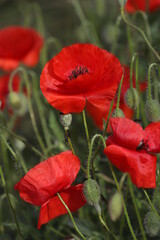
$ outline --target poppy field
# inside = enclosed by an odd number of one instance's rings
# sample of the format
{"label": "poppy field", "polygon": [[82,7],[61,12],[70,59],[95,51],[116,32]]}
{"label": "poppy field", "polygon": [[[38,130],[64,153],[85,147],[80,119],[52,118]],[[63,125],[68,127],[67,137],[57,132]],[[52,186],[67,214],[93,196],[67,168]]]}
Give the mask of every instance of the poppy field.
{"label": "poppy field", "polygon": [[141,240],[160,239],[160,105],[159,101],[160,57],[160,0],[41,0],[37,1],[13,0],[1,0],[0,5],[0,153],[0,240],[81,240]]}

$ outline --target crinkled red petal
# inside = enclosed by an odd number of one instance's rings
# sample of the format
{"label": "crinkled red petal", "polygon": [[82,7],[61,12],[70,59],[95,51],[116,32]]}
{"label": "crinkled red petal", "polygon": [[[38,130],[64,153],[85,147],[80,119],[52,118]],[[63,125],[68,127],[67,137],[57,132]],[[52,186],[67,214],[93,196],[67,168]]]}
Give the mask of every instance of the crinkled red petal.
{"label": "crinkled red petal", "polygon": [[144,133],[144,143],[148,149],[150,151],[155,153],[159,153],[160,151],[160,122],[155,122],[150,124],[145,128]]}
{"label": "crinkled red petal", "polygon": [[141,187],[144,188],[155,188],[156,186],[156,163],[157,159],[156,156],[151,155],[145,152],[139,151],[130,150],[116,145],[110,145],[104,149],[104,152],[113,165],[117,167],[120,171],[129,173],[133,183],[139,188]]}
{"label": "crinkled red petal", "polygon": [[12,27],[7,27],[0,30],[0,68],[7,71],[12,70],[17,67],[20,63],[24,63],[28,66],[33,66],[37,63],[39,59],[40,49],[41,49],[43,44],[43,40],[41,36],[33,29],[29,28],[25,28],[18,26],[10,26]]}
{"label": "crinkled red petal", "polygon": [[70,186],[75,179],[80,168],[80,161],[77,156],[73,155],[71,151],[66,151],[52,157],[44,161],[37,165],[28,172],[15,186],[15,190],[19,190],[20,196],[25,201],[38,206],[43,204],[47,201],[57,193]]}
{"label": "crinkled red petal", "polygon": [[[58,196],[54,196],[54,197],[50,199],[48,203],[44,204],[41,208],[40,211],[38,223],[38,229],[40,229],[42,224],[44,224],[57,217],[61,215],[66,214],[68,213],[65,207],[61,201]],[[72,212],[76,211],[84,205],[85,205],[86,201],[83,196],[83,184],[78,184],[80,185],[72,186],[61,192],[59,192],[60,195],[63,200],[70,210]]]}
{"label": "crinkled red petal", "polygon": [[111,121],[110,122],[113,133],[113,138],[114,136],[115,143],[121,146],[131,149],[136,149],[139,145],[140,143],[143,139],[144,135],[144,131],[142,127],[138,124],[131,120],[126,118],[113,118],[109,120]]}

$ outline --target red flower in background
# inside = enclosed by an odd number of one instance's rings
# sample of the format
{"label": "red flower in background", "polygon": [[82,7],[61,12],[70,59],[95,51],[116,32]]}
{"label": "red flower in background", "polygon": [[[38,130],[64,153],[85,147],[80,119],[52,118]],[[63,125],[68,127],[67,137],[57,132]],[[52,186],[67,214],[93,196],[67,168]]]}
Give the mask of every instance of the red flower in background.
{"label": "red flower in background", "polygon": [[17,26],[10,26],[12,27],[7,27],[0,30],[0,68],[6,71],[9,71],[14,69],[19,66],[18,65],[22,63],[30,67],[34,66],[38,63],[40,51],[42,47],[43,43],[43,39],[42,38],[34,29],[21,27]]}
{"label": "red flower in background", "polygon": [[121,171],[129,173],[133,183],[138,187],[149,188],[156,188],[156,165],[157,157],[152,154],[160,152],[160,141],[159,137],[160,133],[160,122],[152,123],[147,126],[144,131],[140,125],[136,123],[131,120],[124,118],[113,118],[110,120],[111,128],[112,126],[113,135],[109,137],[106,142],[107,146],[104,150],[104,152],[112,163],[114,165]]}
{"label": "red flower in background", "polygon": [[20,196],[25,201],[37,206],[41,206],[39,218],[38,223],[38,229],[40,229],[41,225],[47,223],[52,219],[61,215],[68,213],[66,209],[56,194],[59,193],[64,201],[68,207],[72,212],[78,209],[83,206],[86,202],[82,195],[83,184],[79,184],[75,186],[70,186],[75,179],[79,171],[80,167],[80,162],[77,156],[73,155],[71,151],[67,151],[52,157],[37,165],[33,168],[15,185],[15,189],[19,190]]}
{"label": "red flower in background", "polygon": [[[0,108],[3,109],[6,103],[7,96],[9,92],[9,87],[8,87],[10,76],[9,74],[1,76],[0,77],[0,96],[1,106]],[[19,88],[20,79],[19,78],[16,74],[16,77],[15,75],[12,83],[13,91],[18,92]]]}
{"label": "red flower in background", "polygon": [[160,8],[160,0],[127,0],[127,2],[125,6],[125,10],[130,13],[133,13],[139,10],[141,11],[145,11],[149,10],[149,12],[153,12]]}
{"label": "red flower in background", "polygon": [[106,118],[109,110],[111,100],[113,99],[116,93],[117,88],[122,76],[122,68],[118,59],[114,56],[108,52],[97,47],[91,44],[75,44],[68,47],[62,49],[62,51],[48,62],[45,66],[42,72],[40,80],[40,85],[42,92],[47,100],[51,105],[65,114],[72,112],[77,113],[81,112],[86,106],[88,112],[94,120],[97,125],[103,128],[103,118]]}

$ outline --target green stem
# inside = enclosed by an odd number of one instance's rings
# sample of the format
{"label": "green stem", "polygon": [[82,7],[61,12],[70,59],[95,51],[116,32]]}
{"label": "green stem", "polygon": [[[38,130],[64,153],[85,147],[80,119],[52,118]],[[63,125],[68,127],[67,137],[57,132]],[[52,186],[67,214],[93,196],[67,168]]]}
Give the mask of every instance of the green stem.
{"label": "green stem", "polygon": [[65,130],[65,134],[67,138],[70,148],[73,154],[75,155],[75,152],[70,138],[68,134],[68,132],[69,131]]}
{"label": "green stem", "polygon": [[12,213],[16,224],[17,228],[20,238],[21,239],[22,239],[22,235],[19,225],[15,210],[14,209],[11,202],[8,192],[8,191],[5,180],[1,166],[0,167],[0,174],[3,186],[5,190],[8,202]]}
{"label": "green stem", "polygon": [[90,152],[90,146],[91,148],[90,143],[90,141],[88,128],[86,119],[85,110],[82,111],[84,125],[87,139],[88,144],[88,148]]}
{"label": "green stem", "polygon": [[115,25],[115,31],[114,42],[112,44],[111,52],[114,54],[116,50],[116,48],[118,37],[118,32],[120,24],[122,19],[121,15],[117,17]]}
{"label": "green stem", "polygon": [[89,150],[89,153],[87,163],[87,178],[90,179],[91,179],[90,171],[91,161],[92,151],[95,139],[98,138],[100,138],[101,139],[105,149],[106,145],[104,137],[100,134],[96,134],[92,139],[91,142],[91,146]]}
{"label": "green stem", "polygon": [[35,96],[36,105],[38,110],[39,115],[42,127],[45,139],[48,147],[50,147],[52,145],[49,132],[47,125],[46,118],[45,120],[44,108],[42,104],[42,102],[40,98],[39,89],[40,91],[39,86],[39,82],[37,78],[36,73],[32,71],[28,72],[30,73],[32,77],[33,89]]}
{"label": "green stem", "polygon": [[0,128],[5,131],[13,137],[23,142],[30,150],[34,152],[38,155],[43,159],[44,158],[46,158],[46,156],[44,155],[37,149],[29,143],[27,141],[25,138],[14,133],[13,132],[2,125],[0,123]]}
{"label": "green stem", "polygon": [[82,233],[81,233],[76,224],[73,217],[71,212],[66,204],[63,200],[59,193],[57,193],[57,195],[62,203],[66,209],[71,219],[75,229],[79,235],[80,235],[82,239],[86,240],[86,239]]}
{"label": "green stem", "polygon": [[16,154],[7,142],[5,138],[4,138],[2,134],[1,133],[1,137],[5,145],[11,153],[16,161],[21,163],[21,165],[25,173],[29,172],[28,171],[27,167],[26,166],[24,161],[22,159],[20,162]]}
{"label": "green stem", "polygon": [[142,235],[144,240],[147,240],[145,234],[145,233],[141,219],[141,218],[138,207],[137,206],[135,197],[132,185],[132,183],[129,175],[128,177],[128,182],[131,196],[134,206],[138,221],[141,231]]}
{"label": "green stem", "polygon": [[118,94],[116,107],[118,110],[120,101],[121,91],[122,85],[124,76],[124,72],[123,74],[118,88]]}
{"label": "green stem", "polygon": [[119,184],[118,182],[115,174],[111,163],[110,162],[109,160],[110,171],[111,169],[112,174],[116,184],[118,190],[121,194],[122,198],[122,201],[123,205],[126,218],[130,231],[132,236],[134,240],[138,240],[137,239],[133,230],[129,217],[126,206],[124,200],[123,196],[120,189]]}
{"label": "green stem", "polygon": [[155,213],[159,220],[160,220],[160,217],[152,203],[150,199],[148,194],[144,188],[143,190],[145,195],[152,209]]}
{"label": "green stem", "polygon": [[130,55],[132,55],[134,51],[133,43],[131,33],[130,27],[129,29],[128,25],[126,31],[127,29],[127,38],[129,47]]}
{"label": "green stem", "polygon": [[107,120],[104,127],[103,133],[103,137],[105,137],[109,123],[110,118],[113,106],[114,102],[114,100],[112,100],[110,106],[109,112],[107,118]]}
{"label": "green stem", "polygon": [[158,67],[160,66],[156,63],[152,63],[149,67],[148,72],[148,96],[150,101],[152,99],[151,90],[151,71],[153,67]]}
{"label": "green stem", "polygon": [[100,216],[99,214],[99,219],[102,224],[107,231],[108,232],[112,235],[115,240],[119,240],[118,239],[114,234],[115,233],[112,233],[107,225],[102,218],[101,214]]}
{"label": "green stem", "polygon": [[152,52],[156,57],[158,60],[159,61],[160,61],[160,57],[158,53],[156,51],[152,46],[144,32],[139,28],[128,21],[124,13],[124,8],[121,8],[121,15],[123,19],[126,24],[139,32],[143,37],[146,43]]}
{"label": "green stem", "polygon": [[[18,72],[22,72],[24,81],[25,81],[25,83],[27,90],[27,96],[29,111],[32,124],[35,134],[39,143],[44,154],[45,156],[46,154],[47,156],[45,148],[46,150],[46,148],[42,140],[38,130],[34,113],[32,106],[31,97],[31,92],[30,83],[29,83],[26,70],[22,67],[18,67],[18,68],[14,70],[11,74],[9,85],[12,88],[11,85],[12,87],[12,82],[14,75],[18,73]],[[10,89],[11,92],[13,90],[11,89]]]}

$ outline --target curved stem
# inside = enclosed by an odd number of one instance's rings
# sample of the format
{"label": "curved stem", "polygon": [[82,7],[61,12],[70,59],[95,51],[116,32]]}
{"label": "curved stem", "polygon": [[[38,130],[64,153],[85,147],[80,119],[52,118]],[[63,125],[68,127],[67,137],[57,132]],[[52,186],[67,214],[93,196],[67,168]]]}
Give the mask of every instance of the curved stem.
{"label": "curved stem", "polygon": [[101,139],[105,149],[106,145],[104,137],[100,134],[96,134],[92,139],[91,142],[91,146],[89,150],[89,153],[87,163],[87,178],[90,179],[91,179],[90,171],[91,161],[92,151],[95,139],[98,138],[100,138]]}
{"label": "curved stem", "polygon": [[63,200],[59,193],[57,193],[57,195],[64,206],[68,212],[69,215],[71,219],[75,229],[77,232],[82,238],[82,239],[86,240],[86,239],[82,233],[81,233],[76,224],[73,217],[71,212],[66,204]]}
{"label": "curved stem", "polygon": [[131,196],[134,206],[137,217],[139,224],[142,234],[144,240],[147,240],[145,234],[145,233],[142,222],[140,214],[137,206],[135,197],[133,189],[131,180],[129,176],[128,175],[128,180],[130,192]]}
{"label": "curved stem", "polygon": [[90,144],[90,141],[88,128],[86,120],[85,110],[82,111],[84,125],[87,139],[89,151],[90,151],[90,146],[91,148]]}
{"label": "curved stem", "polygon": [[151,90],[151,71],[153,67],[158,67],[160,66],[156,63],[152,63],[149,67],[148,72],[148,96],[150,101],[152,99]]}
{"label": "curved stem", "polygon": [[124,200],[123,196],[120,189],[119,184],[118,182],[115,174],[111,163],[110,162],[109,160],[110,171],[111,169],[112,174],[116,184],[118,190],[121,194],[122,198],[122,201],[123,205],[126,218],[130,231],[132,236],[134,240],[138,240],[137,239],[133,230],[129,217],[126,206]]}
{"label": "curved stem", "polygon": [[133,24],[128,21],[124,13],[124,8],[121,8],[121,15],[123,19],[126,24],[139,32],[143,37],[146,43],[152,52],[156,57],[158,60],[159,61],[160,61],[160,57],[158,53],[156,51],[152,46],[144,32],[139,28]]}
{"label": "curved stem", "polygon": [[5,180],[1,166],[0,167],[0,174],[3,186],[5,190],[8,202],[12,213],[16,224],[17,228],[20,238],[21,239],[22,239],[22,235],[19,225],[15,210],[14,209],[11,202],[8,192],[8,191]]}
{"label": "curved stem", "polygon": [[16,69],[11,73],[9,85],[12,86],[12,82],[14,75],[20,72],[22,72],[24,81],[25,81],[25,83],[27,90],[27,97],[29,110],[30,116],[32,123],[33,128],[38,141],[44,154],[45,155],[47,156],[46,152],[46,148],[43,142],[39,133],[35,118],[34,112],[32,107],[31,96],[31,92],[30,83],[29,83],[26,70],[22,67],[19,67]]}
{"label": "curved stem", "polygon": [[99,219],[101,223],[107,231],[108,232],[112,235],[115,240],[119,240],[118,239],[114,234],[115,233],[112,233],[107,225],[102,218],[101,214],[100,216],[99,214]]}
{"label": "curved stem", "polygon": [[75,151],[74,150],[70,137],[68,133],[68,130],[65,130],[65,134],[67,138],[67,140],[69,144],[71,150],[74,155],[75,155]]}

